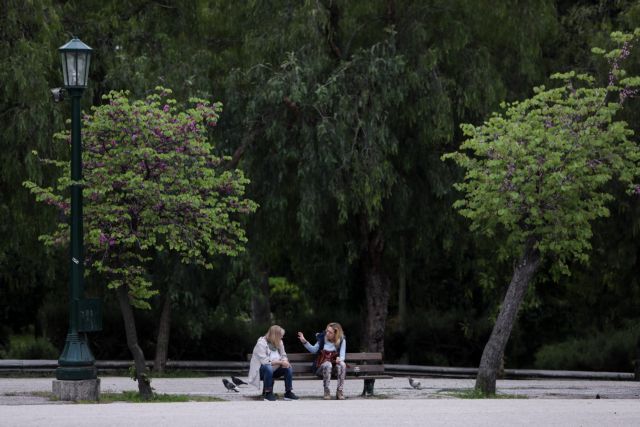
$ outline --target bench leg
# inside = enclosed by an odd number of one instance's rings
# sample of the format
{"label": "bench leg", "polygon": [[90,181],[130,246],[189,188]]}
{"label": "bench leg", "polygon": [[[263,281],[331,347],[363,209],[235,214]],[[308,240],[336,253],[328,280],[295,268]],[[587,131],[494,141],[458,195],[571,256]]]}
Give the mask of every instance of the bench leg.
{"label": "bench leg", "polygon": [[375,379],[365,379],[364,382],[364,386],[362,394],[362,396],[372,396],[374,392],[374,389]]}

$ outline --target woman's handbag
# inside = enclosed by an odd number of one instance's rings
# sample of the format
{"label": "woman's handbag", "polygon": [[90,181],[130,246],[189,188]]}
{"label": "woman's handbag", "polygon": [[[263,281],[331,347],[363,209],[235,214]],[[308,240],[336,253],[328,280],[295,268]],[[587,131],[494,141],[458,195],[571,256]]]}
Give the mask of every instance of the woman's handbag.
{"label": "woman's handbag", "polygon": [[328,361],[332,363],[333,366],[336,363],[336,359],[338,354],[334,351],[321,350],[318,355],[317,361],[316,362],[316,366],[319,368],[324,362]]}

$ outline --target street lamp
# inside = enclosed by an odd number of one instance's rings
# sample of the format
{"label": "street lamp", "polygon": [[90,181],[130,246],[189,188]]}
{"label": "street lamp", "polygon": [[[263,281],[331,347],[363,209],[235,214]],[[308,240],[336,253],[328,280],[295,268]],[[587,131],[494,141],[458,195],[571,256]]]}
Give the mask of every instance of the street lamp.
{"label": "street lamp", "polygon": [[[72,390],[77,384],[72,383],[85,380],[93,380],[98,383],[94,357],[88,345],[86,334],[87,329],[82,327],[81,322],[83,315],[84,295],[84,268],[82,194],[82,159],[80,105],[81,96],[88,83],[88,74],[92,49],[75,37],[66,44],[59,48],[61,57],[65,88],[72,100],[72,124],[71,141],[72,145],[71,162],[71,190],[70,267],[71,271],[69,292],[70,296],[69,313],[70,321],[64,349],[58,360],[58,367],[56,371],[56,378],[62,382],[72,381],[71,385],[67,384]],[[64,400],[77,400],[77,392],[71,392],[73,398]],[[54,394],[56,390],[56,384],[54,380]],[[58,383],[58,387],[66,387]]]}

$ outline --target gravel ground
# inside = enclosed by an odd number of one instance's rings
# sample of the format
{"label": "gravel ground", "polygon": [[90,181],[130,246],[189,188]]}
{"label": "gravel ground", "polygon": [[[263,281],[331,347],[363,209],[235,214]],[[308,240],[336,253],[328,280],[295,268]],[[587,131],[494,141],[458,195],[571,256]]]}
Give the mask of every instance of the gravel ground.
{"label": "gravel ground", "polygon": [[[157,393],[182,394],[217,397],[227,402],[76,404],[49,400],[53,378],[0,378],[0,427],[27,426],[67,427],[89,425],[93,427],[112,426],[226,426],[265,425],[319,427],[327,427],[327,420],[339,420],[340,424],[351,427],[404,426],[638,426],[640,418],[640,383],[629,381],[533,380],[498,380],[498,393],[517,398],[511,399],[462,399],[455,395],[472,389],[475,381],[468,379],[419,378],[422,388],[418,390],[410,387],[407,377],[376,381],[374,397],[361,397],[362,381],[350,380],[345,383],[346,401],[323,401],[321,380],[294,381],[294,389],[301,399],[296,402],[263,402],[257,389],[244,385],[238,393],[225,391],[220,377],[202,378],[157,378],[151,382]],[[122,377],[102,377],[101,392],[118,392],[137,389],[135,381]],[[275,390],[282,397],[283,383],[277,382]]]}
{"label": "gravel ground", "polygon": [[[624,381],[545,380],[544,380],[498,380],[497,385],[498,394],[517,398],[540,399],[640,399],[640,382]],[[460,393],[471,390],[474,385],[474,379],[420,378],[415,379],[421,383],[421,389],[415,389],[410,386],[407,378],[397,377],[392,379],[376,380],[374,397],[361,397],[363,382],[358,380],[346,380],[344,393],[347,399],[373,400],[392,399],[412,400],[417,399],[458,399]],[[251,386],[242,386],[239,393],[226,391],[222,383],[222,377],[203,377],[201,378],[157,378],[152,380],[152,386],[157,393],[194,395],[215,397],[228,401],[245,401],[260,400],[260,392]],[[52,387],[52,378],[0,378],[0,405],[39,404],[51,403],[47,396]],[[318,380],[294,381],[294,391],[301,399],[318,400],[322,399],[322,382]],[[117,393],[128,390],[137,390],[137,383],[126,377],[101,377],[101,392]],[[278,381],[273,390],[281,396],[284,391],[283,382]],[[336,382],[332,380],[331,389],[335,391]]]}

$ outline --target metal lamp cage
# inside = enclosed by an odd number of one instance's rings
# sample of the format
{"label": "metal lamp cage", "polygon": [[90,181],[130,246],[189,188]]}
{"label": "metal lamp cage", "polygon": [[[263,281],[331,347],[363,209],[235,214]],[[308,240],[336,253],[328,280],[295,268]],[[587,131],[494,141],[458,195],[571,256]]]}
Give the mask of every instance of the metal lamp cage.
{"label": "metal lamp cage", "polygon": [[86,88],[88,83],[88,75],[92,49],[77,38],[75,37],[57,50],[61,53],[62,71],[63,69],[64,84],[66,88]]}

